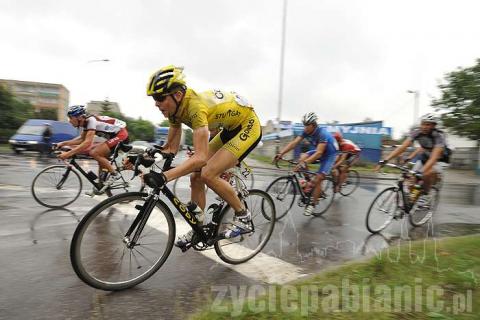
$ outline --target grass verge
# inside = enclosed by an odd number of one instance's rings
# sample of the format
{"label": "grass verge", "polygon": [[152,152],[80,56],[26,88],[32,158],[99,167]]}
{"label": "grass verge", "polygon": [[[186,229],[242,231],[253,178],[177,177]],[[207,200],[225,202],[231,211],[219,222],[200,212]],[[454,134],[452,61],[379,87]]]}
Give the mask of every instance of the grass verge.
{"label": "grass verge", "polygon": [[[354,262],[331,271],[322,273],[288,285],[278,286],[240,286],[222,288],[229,299],[218,300],[222,287],[218,287],[208,310],[195,315],[194,319],[332,319],[366,319],[370,320],[385,319],[480,319],[480,235],[414,242],[383,251],[367,261]],[[236,299],[242,296],[246,299]]]}

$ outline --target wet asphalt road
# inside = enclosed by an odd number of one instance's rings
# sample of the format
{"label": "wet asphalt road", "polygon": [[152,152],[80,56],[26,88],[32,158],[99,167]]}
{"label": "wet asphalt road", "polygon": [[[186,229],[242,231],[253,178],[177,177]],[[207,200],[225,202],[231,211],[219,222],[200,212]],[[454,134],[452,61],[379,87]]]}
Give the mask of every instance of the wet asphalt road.
{"label": "wet asphalt road", "polygon": [[[259,267],[268,270],[279,264],[285,267],[285,272],[292,271],[281,278],[288,280],[321,271],[326,267],[371,254],[401,239],[420,239],[432,237],[427,228],[433,229],[433,236],[453,236],[480,232],[480,208],[470,204],[469,194],[471,186],[461,184],[455,185],[446,185],[442,191],[442,201],[433,223],[427,227],[411,229],[405,221],[395,224],[382,235],[370,236],[364,225],[366,211],[375,194],[393,182],[366,180],[351,197],[339,197],[324,216],[317,218],[303,217],[301,208],[295,205],[290,213],[276,224],[273,236],[263,251],[268,256],[261,265],[226,266],[213,261],[209,256],[192,251],[183,254],[175,248],[165,264],[154,276],[134,289],[113,293],[92,289],[78,279],[71,266],[69,256],[69,247],[72,234],[81,217],[101,199],[82,196],[67,208],[60,210],[48,210],[35,202],[30,193],[30,185],[35,174],[48,165],[56,163],[56,159],[43,159],[32,156],[15,157],[11,155],[0,155],[0,319],[125,319],[183,319],[212,299],[211,286],[261,284],[268,283],[269,279],[259,279]],[[275,173],[268,170],[255,170],[256,188],[265,189]],[[92,161],[83,161],[82,165],[96,168]]]}

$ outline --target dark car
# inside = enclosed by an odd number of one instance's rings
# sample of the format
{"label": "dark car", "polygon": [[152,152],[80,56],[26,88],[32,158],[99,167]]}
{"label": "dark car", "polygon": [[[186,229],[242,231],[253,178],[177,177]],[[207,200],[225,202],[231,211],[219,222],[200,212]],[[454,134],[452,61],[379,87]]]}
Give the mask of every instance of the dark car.
{"label": "dark car", "polygon": [[51,144],[75,138],[79,135],[78,130],[69,123],[60,121],[37,119],[30,119],[25,122],[9,140],[11,146],[15,153],[19,153],[23,151],[35,151],[43,153],[51,151]]}

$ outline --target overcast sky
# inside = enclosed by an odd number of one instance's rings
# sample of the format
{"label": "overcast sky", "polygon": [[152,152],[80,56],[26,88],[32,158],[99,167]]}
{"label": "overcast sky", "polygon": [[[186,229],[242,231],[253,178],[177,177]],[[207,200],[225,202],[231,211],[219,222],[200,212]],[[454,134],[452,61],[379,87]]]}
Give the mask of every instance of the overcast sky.
{"label": "overcast sky", "polygon": [[[277,116],[281,38],[282,0],[248,0],[236,1],[222,0],[90,1],[0,0],[0,78],[57,83],[63,84],[70,92],[70,104],[85,104],[89,101],[108,98],[119,103],[123,112],[129,116],[146,118],[158,124],[164,118],[145,94],[146,83],[150,74],[166,64],[184,65],[189,87],[199,91],[215,88],[234,90],[249,99],[263,123]],[[303,113],[315,110],[322,121],[358,122],[365,119],[384,120],[384,125],[393,127],[395,137],[405,131],[413,121],[413,95],[406,90],[420,90],[420,114],[430,111],[431,96],[438,96],[437,85],[446,72],[473,65],[480,56],[480,28],[478,20],[480,1],[403,0],[395,1],[288,0],[282,119],[298,121]],[[112,61],[86,63],[90,60],[105,58]]]}

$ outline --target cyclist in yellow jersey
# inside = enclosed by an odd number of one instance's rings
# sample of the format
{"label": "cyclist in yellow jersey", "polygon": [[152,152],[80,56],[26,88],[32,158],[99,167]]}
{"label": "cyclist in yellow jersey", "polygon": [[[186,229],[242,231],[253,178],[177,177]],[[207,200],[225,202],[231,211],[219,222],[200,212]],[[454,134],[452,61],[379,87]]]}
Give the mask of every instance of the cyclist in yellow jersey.
{"label": "cyclist in yellow jersey", "polygon": [[[191,201],[195,203],[204,211],[206,203],[205,192],[205,184],[226,201],[236,211],[232,227],[225,232],[224,237],[229,238],[235,237],[243,233],[251,231],[251,213],[243,205],[232,186],[226,181],[220,178],[221,174],[241,161],[254,149],[261,139],[261,128],[259,120],[252,107],[244,98],[233,92],[227,92],[220,90],[214,90],[198,93],[191,89],[186,87],[182,68],[170,65],[159,70],[152,75],[147,86],[147,95],[152,96],[156,106],[170,122],[170,128],[164,152],[178,153],[181,134],[181,127],[182,123],[193,129],[193,143],[195,150],[194,155],[178,166],[164,173],[164,183],[191,173]],[[181,236],[175,244],[183,247],[191,241],[193,234],[192,229],[188,234]],[[209,142],[209,130],[214,130],[222,128],[220,132]]]}

